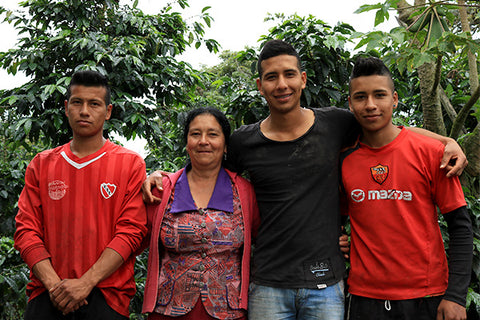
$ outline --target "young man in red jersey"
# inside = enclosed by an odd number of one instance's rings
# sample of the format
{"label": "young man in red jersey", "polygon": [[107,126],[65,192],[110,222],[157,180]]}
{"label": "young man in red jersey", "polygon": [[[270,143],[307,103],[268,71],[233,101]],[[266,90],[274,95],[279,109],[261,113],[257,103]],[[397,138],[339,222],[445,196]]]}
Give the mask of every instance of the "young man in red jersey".
{"label": "young man in red jersey", "polygon": [[68,89],[65,104],[65,112],[74,136],[69,143],[37,154],[28,166],[25,177],[25,186],[19,198],[19,211],[16,218],[15,246],[31,270],[31,281],[26,288],[29,299],[24,319],[127,319],[129,315],[129,303],[135,292],[134,269],[134,252],[138,250],[141,242],[146,233],[146,214],[139,187],[145,179],[145,163],[139,155],[113,143],[103,137],[103,124],[111,115],[110,90],[106,77],[94,71],[79,71],[74,74]]}
{"label": "young man in red jersey", "polygon": [[[398,98],[390,72],[379,58],[360,58],[355,65],[350,79],[349,106],[362,128],[359,144],[353,149],[348,151],[342,161],[342,186],[345,192],[352,229],[351,268],[348,280],[351,297],[348,313],[348,319],[420,319],[466,319],[465,305],[471,270],[473,237],[471,224],[461,186],[457,177],[448,178],[440,167],[444,146],[437,141],[396,126],[392,122],[393,109],[398,105]],[[438,222],[437,207],[446,220],[450,237],[448,266]]]}

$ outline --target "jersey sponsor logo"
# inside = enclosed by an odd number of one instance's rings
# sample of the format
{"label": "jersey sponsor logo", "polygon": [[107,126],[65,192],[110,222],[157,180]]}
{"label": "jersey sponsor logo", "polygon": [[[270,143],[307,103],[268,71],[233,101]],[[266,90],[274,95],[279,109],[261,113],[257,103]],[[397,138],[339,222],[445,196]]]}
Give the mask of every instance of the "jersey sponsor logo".
{"label": "jersey sponsor logo", "polygon": [[359,189],[356,189],[351,192],[351,197],[354,202],[362,202],[365,198],[365,192],[363,190]]}
{"label": "jersey sponsor logo", "polygon": [[365,200],[365,199],[370,200],[389,200],[408,201],[412,201],[413,196],[410,191],[402,191],[393,189],[391,190],[369,190],[366,192],[361,189],[355,189],[351,191],[351,197],[353,201],[359,203]]}
{"label": "jersey sponsor logo", "polygon": [[62,181],[58,180],[54,180],[54,181],[48,183],[48,193],[49,197],[53,200],[58,200],[62,199],[65,195],[68,188],[68,186]]}
{"label": "jersey sponsor logo", "polygon": [[375,182],[381,184],[386,180],[388,176],[389,170],[388,166],[385,166],[380,164],[378,165],[370,168],[371,175]]}
{"label": "jersey sponsor logo", "polygon": [[116,189],[116,185],[108,183],[102,183],[100,186],[100,190],[102,195],[105,199],[109,199],[115,193]]}

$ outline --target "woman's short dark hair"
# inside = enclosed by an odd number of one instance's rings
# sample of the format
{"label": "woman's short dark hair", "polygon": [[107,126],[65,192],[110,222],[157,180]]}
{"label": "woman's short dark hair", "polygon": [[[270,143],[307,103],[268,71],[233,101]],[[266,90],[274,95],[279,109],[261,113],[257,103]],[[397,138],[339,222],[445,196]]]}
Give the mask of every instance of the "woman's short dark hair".
{"label": "woman's short dark hair", "polygon": [[185,122],[184,127],[184,139],[185,145],[187,142],[188,135],[190,124],[197,116],[204,114],[209,114],[215,117],[217,121],[221,127],[225,140],[225,145],[228,145],[231,131],[231,128],[228,120],[223,112],[215,108],[209,107],[204,107],[200,108],[194,109],[188,112]]}

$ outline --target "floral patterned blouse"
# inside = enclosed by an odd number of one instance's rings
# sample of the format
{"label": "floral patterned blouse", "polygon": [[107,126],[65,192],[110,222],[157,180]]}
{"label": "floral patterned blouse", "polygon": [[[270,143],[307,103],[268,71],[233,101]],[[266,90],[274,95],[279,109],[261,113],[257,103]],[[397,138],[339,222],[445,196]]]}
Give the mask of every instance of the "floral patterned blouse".
{"label": "floral patterned blouse", "polygon": [[164,251],[160,252],[161,262],[157,303],[154,311],[161,314],[172,316],[181,316],[192,310],[199,298],[210,316],[220,319],[236,319],[245,316],[245,310],[239,308],[241,269],[241,259],[244,234],[244,228],[239,196],[227,173],[221,168],[215,188],[207,208],[197,208],[191,195],[185,171],[177,182],[166,209],[161,228],[160,247]]}

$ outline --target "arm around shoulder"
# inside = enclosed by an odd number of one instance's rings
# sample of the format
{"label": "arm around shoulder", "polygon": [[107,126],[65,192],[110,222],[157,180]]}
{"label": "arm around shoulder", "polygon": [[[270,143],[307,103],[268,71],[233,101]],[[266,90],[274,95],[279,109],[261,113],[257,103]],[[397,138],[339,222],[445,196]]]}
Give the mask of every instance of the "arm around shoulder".
{"label": "arm around shoulder", "polygon": [[407,127],[407,129],[418,134],[432,138],[439,141],[446,146],[445,148],[442,160],[441,161],[440,168],[445,169],[448,177],[461,175],[464,169],[468,164],[467,159],[462,149],[458,143],[454,139],[437,134],[425,129],[414,127]]}

